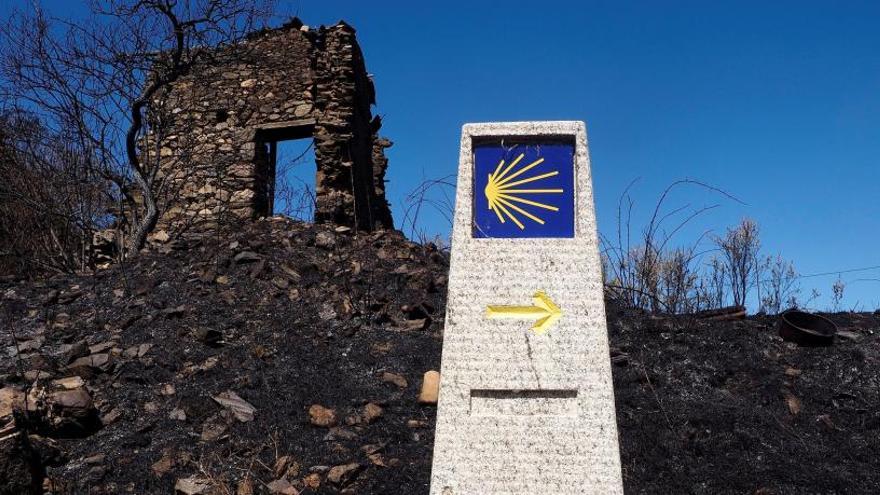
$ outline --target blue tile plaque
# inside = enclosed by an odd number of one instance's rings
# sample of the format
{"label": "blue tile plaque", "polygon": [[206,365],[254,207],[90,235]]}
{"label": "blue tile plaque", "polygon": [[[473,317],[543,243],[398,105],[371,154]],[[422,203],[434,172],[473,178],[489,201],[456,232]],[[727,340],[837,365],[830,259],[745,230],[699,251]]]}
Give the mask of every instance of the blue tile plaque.
{"label": "blue tile plaque", "polygon": [[574,238],[574,144],[558,142],[530,142],[512,145],[508,142],[479,144],[474,147],[473,236],[479,238]]}

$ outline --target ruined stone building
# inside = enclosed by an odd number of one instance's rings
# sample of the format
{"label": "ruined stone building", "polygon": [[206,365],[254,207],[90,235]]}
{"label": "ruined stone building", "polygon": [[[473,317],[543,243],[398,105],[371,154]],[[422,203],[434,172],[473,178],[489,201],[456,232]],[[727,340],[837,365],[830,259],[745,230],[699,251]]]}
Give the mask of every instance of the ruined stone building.
{"label": "ruined stone building", "polygon": [[376,96],[352,27],[342,22],[334,26],[310,29],[296,19],[280,28],[256,32],[237,46],[214,49],[190,74],[178,80],[156,105],[158,124],[153,126],[162,182],[159,227],[174,232],[200,232],[232,220],[251,219],[272,214],[278,141],[313,137],[316,161],[315,182],[315,221],[331,222],[363,230],[392,226],[391,212],[385,197],[385,172],[388,163],[383,150],[392,144],[378,134],[382,122],[370,112]]}

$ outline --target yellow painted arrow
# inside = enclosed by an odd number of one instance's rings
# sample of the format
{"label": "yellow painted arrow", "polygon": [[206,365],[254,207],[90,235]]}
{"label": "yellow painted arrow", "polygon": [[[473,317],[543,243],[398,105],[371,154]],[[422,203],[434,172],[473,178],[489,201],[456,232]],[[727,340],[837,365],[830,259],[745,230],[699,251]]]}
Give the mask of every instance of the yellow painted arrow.
{"label": "yellow painted arrow", "polygon": [[538,291],[533,295],[534,306],[489,305],[486,314],[489,319],[521,319],[536,320],[531,329],[534,333],[539,335],[545,333],[562,315],[562,310],[556,305],[552,301],[543,291]]}

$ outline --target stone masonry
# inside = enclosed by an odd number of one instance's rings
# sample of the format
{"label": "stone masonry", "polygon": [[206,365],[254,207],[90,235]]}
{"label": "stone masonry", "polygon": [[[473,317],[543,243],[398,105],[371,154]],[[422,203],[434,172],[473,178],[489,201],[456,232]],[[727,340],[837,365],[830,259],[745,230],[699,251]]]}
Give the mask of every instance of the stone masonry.
{"label": "stone masonry", "polygon": [[393,143],[379,135],[381,120],[370,113],[376,95],[352,27],[342,22],[334,26],[310,29],[296,19],[279,28],[257,32],[235,46],[215,49],[154,104],[153,143],[161,143],[155,151],[160,160],[160,228],[176,233],[205,231],[236,220],[248,220],[272,214],[277,142],[292,139],[312,138],[316,157],[315,190],[315,222],[329,222],[364,230],[394,226],[386,198],[384,178],[388,162],[383,151]]}

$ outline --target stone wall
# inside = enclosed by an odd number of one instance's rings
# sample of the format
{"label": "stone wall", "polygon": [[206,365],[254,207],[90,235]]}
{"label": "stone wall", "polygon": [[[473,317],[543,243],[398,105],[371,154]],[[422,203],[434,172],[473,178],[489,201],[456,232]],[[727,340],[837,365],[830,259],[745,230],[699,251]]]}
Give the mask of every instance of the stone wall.
{"label": "stone wall", "polygon": [[330,222],[363,230],[393,226],[383,184],[387,162],[383,150],[392,144],[378,134],[382,121],[370,113],[376,97],[353,28],[342,22],[334,26],[310,29],[295,20],[279,28],[255,33],[241,44],[212,51],[189,75],[178,80],[170,91],[154,103],[152,143],[159,143],[151,154],[159,156],[162,186],[159,197],[161,212],[159,227],[176,233],[199,232],[239,220],[253,219],[272,214],[274,188],[274,141],[313,137],[316,157],[315,186],[316,198],[315,221]]}

